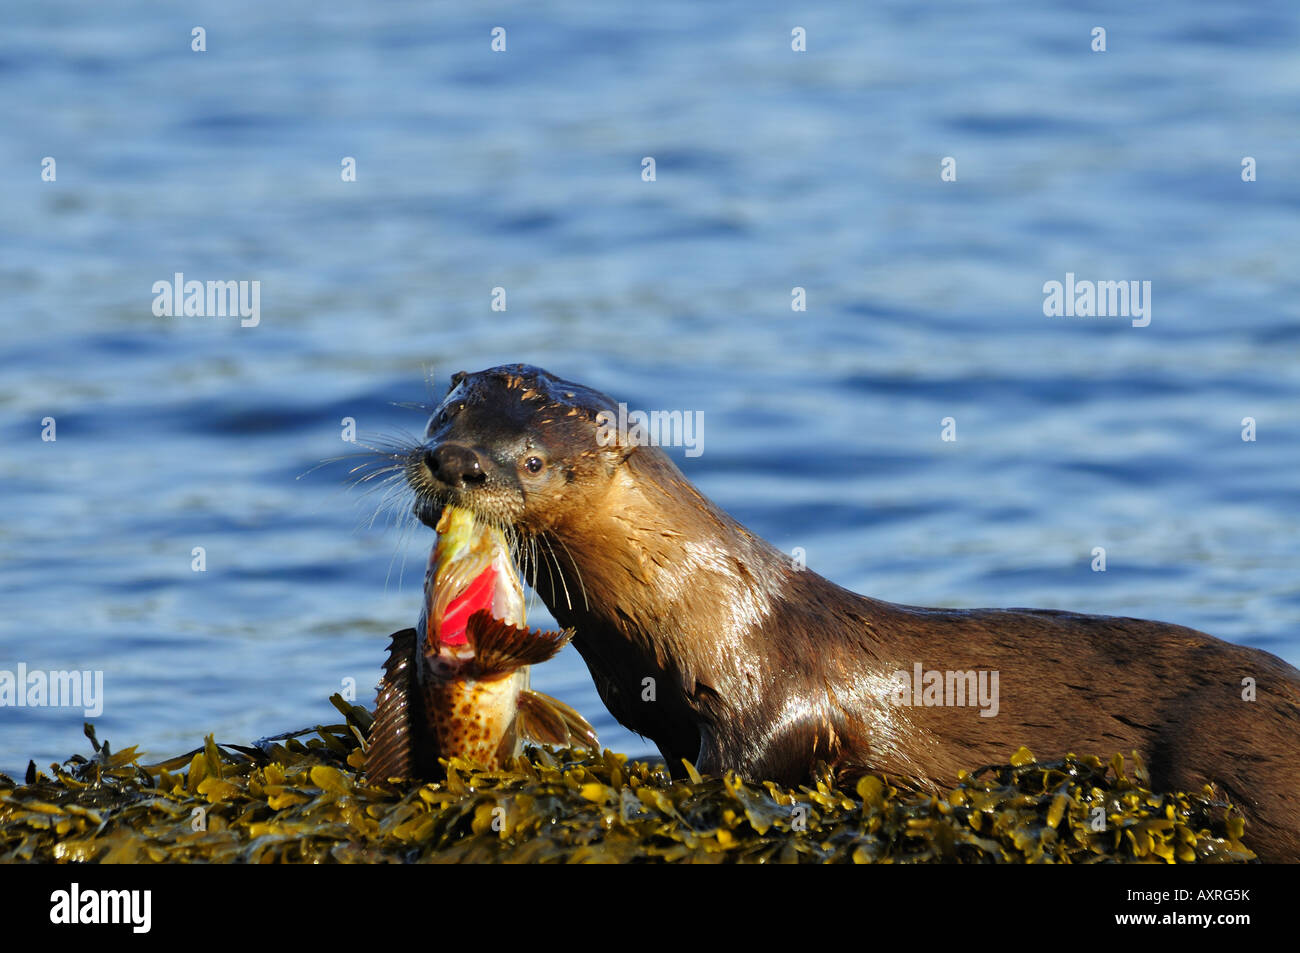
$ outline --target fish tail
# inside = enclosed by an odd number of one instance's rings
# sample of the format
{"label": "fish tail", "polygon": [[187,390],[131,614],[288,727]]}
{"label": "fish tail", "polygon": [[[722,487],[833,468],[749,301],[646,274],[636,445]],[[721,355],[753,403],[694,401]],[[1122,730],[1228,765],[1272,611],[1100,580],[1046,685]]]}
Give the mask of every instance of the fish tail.
{"label": "fish tail", "polygon": [[367,780],[373,783],[385,783],[394,778],[413,778],[423,775],[430,748],[425,708],[422,695],[415,684],[418,635],[415,629],[408,628],[395,633],[391,638],[388,656],[379,688],[373,725],[370,731],[366,750],[365,771]]}

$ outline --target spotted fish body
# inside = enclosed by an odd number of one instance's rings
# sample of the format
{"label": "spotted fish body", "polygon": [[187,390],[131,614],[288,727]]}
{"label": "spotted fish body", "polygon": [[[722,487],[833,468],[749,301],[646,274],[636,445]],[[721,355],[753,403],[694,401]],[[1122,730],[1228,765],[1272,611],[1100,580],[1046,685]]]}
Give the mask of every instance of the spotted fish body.
{"label": "spotted fish body", "polygon": [[518,713],[517,698],[528,682],[526,667],[496,680],[427,680],[424,685],[424,696],[438,750],[446,756],[461,757],[489,767],[497,767],[519,751],[520,741],[515,725]]}
{"label": "spotted fish body", "polygon": [[373,780],[437,776],[439,758],[461,757],[489,768],[501,767],[521,751],[523,740],[596,748],[594,730],[570,706],[529,689],[529,666],[552,658],[572,636],[569,632],[541,632],[526,628],[523,589],[501,532],[476,520],[469,511],[446,506],[437,525],[438,537],[426,573],[424,606],[418,627],[393,635],[367,751],[366,774]]}

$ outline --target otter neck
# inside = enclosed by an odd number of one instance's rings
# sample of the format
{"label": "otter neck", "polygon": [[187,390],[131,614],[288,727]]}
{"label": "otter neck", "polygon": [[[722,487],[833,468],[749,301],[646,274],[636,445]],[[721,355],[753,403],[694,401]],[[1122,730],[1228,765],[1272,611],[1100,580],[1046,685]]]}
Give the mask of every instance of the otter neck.
{"label": "otter neck", "polygon": [[709,686],[730,679],[745,652],[737,651],[752,633],[755,639],[776,608],[783,582],[794,570],[784,556],[703,497],[659,448],[640,446],[613,473],[606,493],[582,510],[564,514],[542,546],[554,555],[554,574],[541,567],[533,584],[559,622],[577,631],[576,645],[587,660],[647,669],[643,674],[677,679],[689,696],[699,683]]}

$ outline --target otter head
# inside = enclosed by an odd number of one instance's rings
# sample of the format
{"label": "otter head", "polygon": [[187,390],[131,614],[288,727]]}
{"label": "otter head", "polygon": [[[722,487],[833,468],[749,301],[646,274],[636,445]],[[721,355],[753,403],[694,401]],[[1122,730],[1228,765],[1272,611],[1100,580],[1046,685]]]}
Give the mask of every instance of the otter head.
{"label": "otter head", "polygon": [[[415,512],[424,523],[433,526],[443,505],[467,508],[484,520],[527,537],[554,529],[576,505],[591,506],[591,490],[606,485],[613,470],[626,456],[625,448],[601,445],[597,416],[604,412],[617,416],[617,405],[605,394],[561,379],[533,366],[519,364],[453,375],[449,392],[428,420],[424,444],[413,453],[406,469],[407,481],[416,493]],[[572,494],[572,485],[580,484],[589,492]]]}

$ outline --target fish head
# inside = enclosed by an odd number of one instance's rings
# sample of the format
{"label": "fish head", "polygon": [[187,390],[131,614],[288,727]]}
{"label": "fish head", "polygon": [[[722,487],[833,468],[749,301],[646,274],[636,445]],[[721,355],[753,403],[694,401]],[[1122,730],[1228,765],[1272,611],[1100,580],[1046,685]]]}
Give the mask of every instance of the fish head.
{"label": "fish head", "polygon": [[469,619],[478,612],[512,626],[522,626],[525,622],[525,601],[521,583],[514,567],[507,542],[500,531],[477,519],[469,510],[448,506],[442,510],[437,526],[438,540],[431,553],[425,584],[425,598],[420,631],[424,633],[426,655],[437,670],[450,673],[474,663],[474,649],[469,639]]}
{"label": "fish head", "polygon": [[[439,679],[484,682],[504,679],[520,669],[550,659],[568,640],[572,633],[542,632],[526,628],[524,592],[503,533],[461,507],[444,507],[437,528],[439,534],[426,576],[424,607],[419,631],[423,633],[422,648],[427,670]],[[523,687],[528,687],[525,671]]]}

